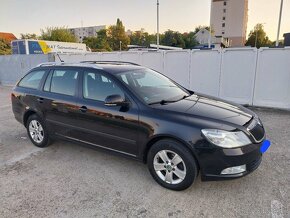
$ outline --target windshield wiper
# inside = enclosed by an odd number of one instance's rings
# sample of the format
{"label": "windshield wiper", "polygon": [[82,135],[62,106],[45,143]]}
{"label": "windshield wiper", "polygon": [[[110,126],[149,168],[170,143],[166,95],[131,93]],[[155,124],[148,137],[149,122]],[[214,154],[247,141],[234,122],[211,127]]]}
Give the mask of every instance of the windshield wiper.
{"label": "windshield wiper", "polygon": [[177,102],[186,98],[190,96],[191,95],[185,95],[181,98],[176,100],[163,100],[156,102],[149,103],[148,105],[160,104],[163,105],[168,103],[172,103]]}

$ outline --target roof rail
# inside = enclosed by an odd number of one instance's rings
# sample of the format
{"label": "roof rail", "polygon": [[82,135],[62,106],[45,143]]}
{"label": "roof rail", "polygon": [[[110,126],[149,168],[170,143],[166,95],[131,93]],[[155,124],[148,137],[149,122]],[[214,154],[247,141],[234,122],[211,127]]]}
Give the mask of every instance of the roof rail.
{"label": "roof rail", "polygon": [[58,64],[62,64],[61,63],[53,62],[44,62],[46,63],[42,63],[38,65],[37,66],[37,67],[48,66],[54,66]]}
{"label": "roof rail", "polygon": [[132,62],[118,61],[82,61],[79,63],[85,63],[100,64],[128,64],[137,66],[141,66],[140,65]]}

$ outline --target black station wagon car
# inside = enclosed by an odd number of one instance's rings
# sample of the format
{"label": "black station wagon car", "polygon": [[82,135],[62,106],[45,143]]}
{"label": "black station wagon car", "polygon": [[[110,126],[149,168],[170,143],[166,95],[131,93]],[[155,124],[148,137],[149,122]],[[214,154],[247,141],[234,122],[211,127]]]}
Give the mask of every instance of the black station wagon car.
{"label": "black station wagon car", "polygon": [[15,86],[11,95],[13,110],[16,119],[26,127],[28,135],[34,145],[44,147],[49,145],[53,139],[60,138],[82,143],[128,156],[147,163],[150,173],[157,182],[164,187],[175,190],[183,190],[190,186],[200,172],[202,180],[210,180],[229,179],[241,177],[253,171],[259,166],[262,156],[260,148],[265,138],[265,132],[261,122],[255,113],[241,106],[194,92],[185,88],[163,75],[153,70],[135,64],[123,62],[105,62],[88,61],[74,64],[62,63],[48,63],[42,64],[28,72]]}

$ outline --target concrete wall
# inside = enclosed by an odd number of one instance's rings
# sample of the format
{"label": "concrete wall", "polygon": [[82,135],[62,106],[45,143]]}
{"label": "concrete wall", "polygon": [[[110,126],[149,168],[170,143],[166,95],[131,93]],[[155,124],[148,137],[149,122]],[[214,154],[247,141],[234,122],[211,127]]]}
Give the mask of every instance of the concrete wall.
{"label": "concrete wall", "polygon": [[32,68],[39,64],[44,62],[48,62],[50,60],[50,56],[48,55],[6,55],[4,56],[0,56],[0,84],[6,85],[10,85],[14,84]]}
{"label": "concrete wall", "polygon": [[[85,60],[108,61],[127,61],[136,63],[156,70],[177,81],[185,87],[195,91],[218,97],[241,104],[279,108],[286,109],[290,109],[290,48],[279,48],[275,49],[263,48],[258,50],[254,48],[232,48],[221,50],[188,50],[174,51],[152,52],[110,52],[85,54],[59,55],[66,62],[77,62]],[[47,62],[50,58],[45,55],[15,55],[13,56],[0,56],[0,81],[3,84],[14,84],[28,69],[33,67],[42,62]],[[54,57],[56,61],[59,61],[58,57]]]}

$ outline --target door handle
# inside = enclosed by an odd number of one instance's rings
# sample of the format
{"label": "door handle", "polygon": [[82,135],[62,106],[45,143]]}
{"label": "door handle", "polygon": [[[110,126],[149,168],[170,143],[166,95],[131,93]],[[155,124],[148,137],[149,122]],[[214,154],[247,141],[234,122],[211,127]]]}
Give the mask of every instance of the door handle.
{"label": "door handle", "polygon": [[36,100],[40,103],[43,103],[44,101],[44,99],[43,98],[39,98]]}
{"label": "door handle", "polygon": [[87,107],[85,106],[83,106],[79,108],[80,111],[84,113],[87,111]]}

